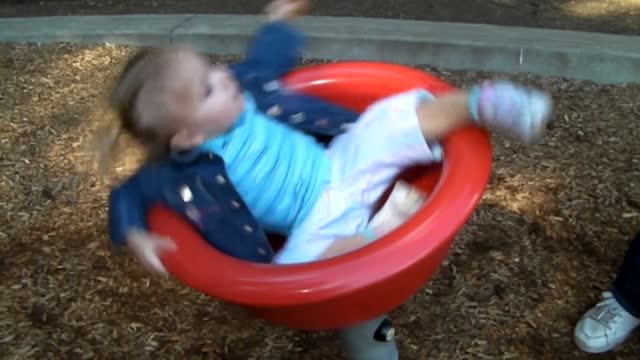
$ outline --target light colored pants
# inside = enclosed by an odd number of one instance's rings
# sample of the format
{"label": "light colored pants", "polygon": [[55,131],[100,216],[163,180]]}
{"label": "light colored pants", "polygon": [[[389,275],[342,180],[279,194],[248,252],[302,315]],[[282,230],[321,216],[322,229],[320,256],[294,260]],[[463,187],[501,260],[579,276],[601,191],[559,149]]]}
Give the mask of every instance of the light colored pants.
{"label": "light colored pants", "polygon": [[400,93],[373,103],[360,117],[348,131],[334,139],[327,148],[327,154],[332,164],[331,182],[324,190],[308,217],[292,232],[284,246],[274,259],[274,263],[301,263],[315,260],[338,238],[349,237],[361,233],[366,227],[378,199],[388,189],[399,173],[410,166],[442,161],[442,149],[438,143],[427,143],[422,134],[416,114],[416,105],[422,99],[433,99],[432,95],[421,89]]}

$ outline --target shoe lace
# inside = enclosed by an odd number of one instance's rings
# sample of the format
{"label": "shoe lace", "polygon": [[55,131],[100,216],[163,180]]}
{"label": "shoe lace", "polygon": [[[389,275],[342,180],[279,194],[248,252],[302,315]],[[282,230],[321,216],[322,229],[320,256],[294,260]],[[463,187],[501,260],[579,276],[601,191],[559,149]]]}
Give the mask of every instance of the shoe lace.
{"label": "shoe lace", "polygon": [[621,316],[620,307],[616,305],[615,300],[610,292],[604,292],[603,295],[603,300],[599,303],[597,307],[598,311],[593,314],[591,318],[595,321],[607,328],[610,331],[612,327]]}

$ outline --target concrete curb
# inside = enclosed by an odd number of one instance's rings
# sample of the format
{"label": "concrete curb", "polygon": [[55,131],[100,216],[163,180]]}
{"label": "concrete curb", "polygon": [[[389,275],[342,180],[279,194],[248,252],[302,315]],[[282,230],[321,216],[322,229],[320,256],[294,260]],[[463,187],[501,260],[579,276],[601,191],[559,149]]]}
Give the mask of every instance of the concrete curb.
{"label": "concrete curb", "polygon": [[[635,36],[486,25],[383,19],[333,17],[305,17],[297,23],[308,35],[310,41],[305,56],[335,60],[366,60],[385,61],[410,65],[427,64],[452,69],[458,69],[533,73],[539,75],[564,77],[610,84],[640,82],[640,36]],[[35,42],[47,43],[64,41],[83,43],[105,43],[136,45],[156,45],[173,42],[190,44],[207,53],[241,55],[262,18],[254,15],[206,15],[180,14],[176,15],[137,15],[16,18],[0,19],[0,41]]]}

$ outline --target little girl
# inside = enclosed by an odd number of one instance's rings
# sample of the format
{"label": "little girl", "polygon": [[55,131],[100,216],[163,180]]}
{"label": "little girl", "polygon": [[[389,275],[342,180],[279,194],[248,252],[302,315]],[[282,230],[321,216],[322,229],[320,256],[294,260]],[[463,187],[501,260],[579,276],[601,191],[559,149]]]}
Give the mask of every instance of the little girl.
{"label": "little girl", "polygon": [[[185,47],[167,47],[144,53],[133,60],[117,82],[112,95],[112,103],[121,116],[121,129],[143,144],[156,156],[132,177],[112,192],[110,218],[111,235],[114,242],[128,245],[142,262],[152,270],[164,273],[158,254],[175,246],[171,240],[158,237],[146,231],[144,215],[149,203],[164,202],[181,209],[201,230],[212,225],[211,232],[238,231],[220,238],[216,246],[233,254],[240,232],[255,234],[260,229],[286,236],[287,240],[280,252],[272,259],[268,249],[257,247],[255,254],[243,257],[255,261],[273,261],[280,264],[305,262],[338,255],[362,246],[386,233],[388,226],[368,226],[375,203],[401,171],[410,166],[442,161],[443,155],[438,140],[460,127],[470,123],[503,132],[520,141],[531,144],[542,136],[551,114],[551,99],[547,94],[505,81],[487,81],[476,85],[469,91],[461,91],[437,98],[422,89],[407,91],[378,101],[365,110],[345,132],[337,136],[325,147],[309,135],[277,119],[280,112],[260,105],[256,98],[265,96],[247,91],[246,83],[235,68],[212,66],[197,52]],[[209,214],[232,211],[245,206],[256,221],[256,225],[233,219],[208,225],[202,221]],[[219,188],[231,184],[238,194],[227,207],[200,206],[197,193],[204,188],[202,198],[213,197],[224,198]],[[207,173],[207,161],[223,160],[224,173]],[[289,6],[286,18],[298,11],[293,1],[275,1],[270,8]],[[341,121],[350,122],[347,110],[333,109],[329,113],[343,116]],[[263,88],[278,89],[278,82],[268,81]],[[289,27],[275,18],[276,25]],[[242,66],[249,66],[253,62],[245,61]],[[251,61],[259,61],[257,54]]]}

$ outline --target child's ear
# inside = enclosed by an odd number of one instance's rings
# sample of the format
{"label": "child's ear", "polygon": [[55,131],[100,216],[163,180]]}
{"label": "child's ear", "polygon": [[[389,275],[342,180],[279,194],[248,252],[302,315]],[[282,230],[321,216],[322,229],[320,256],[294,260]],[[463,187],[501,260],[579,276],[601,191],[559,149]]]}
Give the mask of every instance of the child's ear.
{"label": "child's ear", "polygon": [[195,134],[190,132],[186,130],[179,130],[171,139],[170,144],[172,148],[184,149],[188,149],[196,147],[202,144],[205,140],[204,136],[200,134]]}

